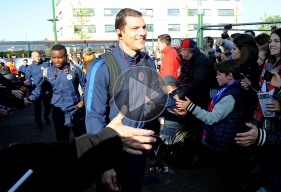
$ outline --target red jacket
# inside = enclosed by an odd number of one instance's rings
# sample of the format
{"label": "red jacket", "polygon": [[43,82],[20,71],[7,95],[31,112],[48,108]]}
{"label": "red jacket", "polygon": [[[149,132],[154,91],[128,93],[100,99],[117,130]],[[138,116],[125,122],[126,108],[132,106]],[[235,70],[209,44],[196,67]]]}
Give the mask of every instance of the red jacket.
{"label": "red jacket", "polygon": [[170,75],[174,76],[177,80],[180,75],[180,70],[181,62],[180,58],[176,52],[170,44],[169,46],[165,47],[162,51],[162,52],[164,55],[164,56],[162,60],[162,65],[160,69],[160,73],[163,77],[169,75]]}

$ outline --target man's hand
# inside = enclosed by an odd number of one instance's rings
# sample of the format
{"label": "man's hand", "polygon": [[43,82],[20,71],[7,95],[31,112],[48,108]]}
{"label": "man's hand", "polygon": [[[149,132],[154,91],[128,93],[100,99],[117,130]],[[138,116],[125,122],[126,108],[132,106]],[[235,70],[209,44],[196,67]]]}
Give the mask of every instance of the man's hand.
{"label": "man's hand", "polygon": [[215,43],[215,44],[219,46],[223,46],[225,44],[225,40],[223,39],[217,39]]}
{"label": "man's hand", "polygon": [[30,86],[31,84],[32,83],[28,81],[24,81],[24,86]]}
{"label": "man's hand", "polygon": [[191,101],[190,101],[188,97],[185,97],[186,101],[182,100],[177,100],[176,102],[176,106],[178,110],[185,110],[187,108]]}
{"label": "man's hand", "polygon": [[22,98],[24,93],[22,91],[18,90],[12,90],[11,92],[14,96],[18,98]]}
{"label": "man's hand", "polygon": [[237,144],[243,146],[247,146],[251,145],[255,143],[258,137],[258,128],[254,125],[250,123],[246,123],[246,124],[250,129],[250,131],[243,133],[238,133],[236,138],[235,136],[235,139]]}
{"label": "man's hand", "polygon": [[83,108],[84,107],[84,103],[83,100],[81,101],[78,103],[77,102],[76,108]]}
{"label": "man's hand", "polygon": [[119,134],[119,135],[123,143],[123,150],[128,153],[138,155],[142,154],[142,151],[138,150],[140,149],[144,149],[148,150],[152,148],[152,145],[147,143],[156,142],[156,139],[150,136],[154,134],[154,132],[150,130],[141,129],[137,128],[133,128],[122,124],[122,120],[125,116],[122,114],[126,114],[128,110],[126,106],[123,106],[121,110],[117,116],[106,126],[113,129]]}
{"label": "man's hand", "polygon": [[0,116],[6,116],[8,114],[8,110],[2,109],[0,109]]}
{"label": "man's hand", "polygon": [[24,85],[20,87],[20,89],[22,92],[26,90],[26,85],[25,87]]}
{"label": "man's hand", "polygon": [[112,169],[107,171],[106,171],[102,174],[101,179],[102,182],[106,187],[108,191],[119,191],[119,189],[117,185],[116,171],[115,173],[114,169]]}
{"label": "man's hand", "polygon": [[32,104],[32,102],[27,100],[27,98],[24,98],[24,106],[26,107]]}

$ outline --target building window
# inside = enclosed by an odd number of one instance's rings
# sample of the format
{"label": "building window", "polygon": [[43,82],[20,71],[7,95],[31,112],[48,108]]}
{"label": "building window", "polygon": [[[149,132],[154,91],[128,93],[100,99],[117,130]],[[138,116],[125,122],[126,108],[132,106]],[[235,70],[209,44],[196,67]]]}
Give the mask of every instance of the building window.
{"label": "building window", "polygon": [[120,10],[121,9],[104,9],[104,16],[116,16],[117,14]]}
{"label": "building window", "polygon": [[180,10],[178,9],[170,9],[166,10],[168,11],[168,16],[180,16]]}
{"label": "building window", "polygon": [[141,12],[143,16],[153,16],[153,9],[140,9],[140,13]]}
{"label": "building window", "polygon": [[96,25],[88,25],[88,32],[91,33],[96,33]]}
{"label": "building window", "polygon": [[147,24],[146,27],[147,31],[152,32],[154,31],[154,25],[152,24]]}
{"label": "building window", "polygon": [[73,11],[73,17],[94,17],[95,15],[95,9],[91,8],[74,8]]}
{"label": "building window", "polygon": [[[198,14],[198,10],[196,9],[189,9],[188,12],[188,16],[197,16]],[[211,16],[211,10],[209,9],[204,9],[202,10],[203,16]]]}
{"label": "building window", "polygon": [[109,33],[114,32],[115,32],[115,25],[105,25],[105,32]]}
{"label": "building window", "polygon": [[96,26],[94,25],[74,25],[74,33],[82,33],[80,32],[87,33],[96,33]]}
{"label": "building window", "polygon": [[234,9],[218,9],[218,16],[233,16],[234,14]]}
{"label": "building window", "polygon": [[168,31],[180,31],[180,24],[169,24],[168,27]]}

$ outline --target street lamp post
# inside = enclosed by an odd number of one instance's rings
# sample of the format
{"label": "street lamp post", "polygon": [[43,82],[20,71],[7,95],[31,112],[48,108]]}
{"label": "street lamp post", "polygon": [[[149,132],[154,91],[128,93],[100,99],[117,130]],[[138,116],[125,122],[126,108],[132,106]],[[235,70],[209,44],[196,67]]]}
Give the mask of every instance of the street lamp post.
{"label": "street lamp post", "polygon": [[[202,4],[201,0],[198,0],[198,12],[197,10],[198,14],[198,29],[200,29],[203,25],[203,17],[202,8]],[[202,48],[203,46],[203,33],[202,29],[199,33],[199,42],[197,42],[198,46]]]}
{"label": "street lamp post", "polygon": [[49,19],[46,21],[51,21],[52,23],[53,30],[54,36],[54,40],[56,45],[57,43],[57,34],[55,25],[56,21],[58,21],[58,19],[57,19],[56,18],[54,23],[53,19]]}
{"label": "street lamp post", "polygon": [[56,23],[57,19],[55,17],[55,9],[54,0],[52,0],[52,5],[53,19],[53,26],[54,36],[55,44],[57,44],[57,38]]}

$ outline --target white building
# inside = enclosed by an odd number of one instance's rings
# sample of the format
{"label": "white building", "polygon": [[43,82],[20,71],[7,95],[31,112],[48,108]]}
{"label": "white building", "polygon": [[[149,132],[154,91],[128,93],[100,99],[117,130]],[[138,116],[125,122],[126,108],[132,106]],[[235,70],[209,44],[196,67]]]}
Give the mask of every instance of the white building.
{"label": "white building", "polygon": [[[76,0],[58,0],[55,8],[56,12],[56,17],[58,20],[56,25],[58,40],[63,40],[80,39],[75,33],[81,30],[94,40],[117,40],[117,36],[115,33],[115,17],[119,10],[123,8],[130,8],[138,10],[143,13],[143,17],[147,25],[148,34],[147,35],[147,47],[151,47],[153,38],[156,43],[158,35],[167,33],[173,38],[172,45],[179,45],[181,39],[188,37],[196,39],[198,26],[197,6],[198,0],[143,0],[140,2],[129,0],[106,0],[102,1]],[[241,22],[241,12],[242,8],[241,1],[237,0],[202,0],[203,20],[204,25],[232,24]],[[220,37],[222,30],[204,30],[203,36]],[[83,9],[88,11],[83,23],[80,23],[76,13]]]}

